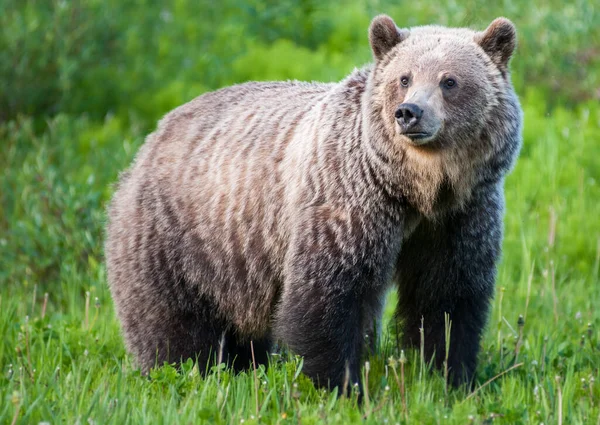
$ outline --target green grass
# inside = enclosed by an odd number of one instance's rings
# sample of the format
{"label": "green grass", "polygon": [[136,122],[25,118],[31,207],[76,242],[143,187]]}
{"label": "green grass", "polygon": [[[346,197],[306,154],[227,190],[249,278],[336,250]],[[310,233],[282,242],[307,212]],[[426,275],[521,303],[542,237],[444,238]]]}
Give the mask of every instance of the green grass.
{"label": "green grass", "polygon": [[[586,2],[568,5],[552,0],[538,7],[516,0],[483,7],[484,2],[420,4],[362,3],[333,12],[314,3],[285,1],[272,10],[250,1],[238,10],[236,1],[225,0],[221,10],[210,12],[204,3],[181,0],[169,11],[144,0],[129,8],[109,0],[116,11],[111,13],[95,0],[76,6],[4,0],[0,40],[0,134],[0,424],[77,423],[84,424],[193,423],[297,423],[554,424],[600,424],[600,106],[594,98],[600,77],[598,45],[599,12]],[[316,389],[301,372],[302,360],[287,354],[273,357],[271,367],[236,375],[217,367],[203,378],[190,361],[180,372],[167,364],[142,377],[125,351],[106,281],[102,249],[105,207],[119,172],[128,165],[156,118],[178,104],[206,90],[246,79],[336,79],[369,59],[365,30],[371,15],[386,10],[404,26],[434,22],[482,27],[496,15],[505,14],[518,24],[521,46],[512,62],[525,113],[524,148],[515,169],[506,182],[505,240],[492,314],[482,344],[476,390],[446,390],[443,374],[429,369],[414,349],[406,352],[403,381],[393,326],[386,328],[380,354],[371,357],[362,375],[369,398],[359,407],[355,397],[338,398],[336,394]],[[385,316],[390,318],[396,295],[392,294]],[[406,387],[406,410],[400,389]]]}

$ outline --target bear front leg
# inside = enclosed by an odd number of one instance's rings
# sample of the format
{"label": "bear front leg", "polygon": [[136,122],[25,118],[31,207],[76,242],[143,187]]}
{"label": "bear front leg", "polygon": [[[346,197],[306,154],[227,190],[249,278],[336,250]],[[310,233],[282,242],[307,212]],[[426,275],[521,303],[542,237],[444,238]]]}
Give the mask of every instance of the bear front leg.
{"label": "bear front leg", "polygon": [[304,287],[291,285],[281,302],[278,317],[278,334],[294,353],[304,356],[303,371],[319,386],[333,388],[337,386],[341,392],[345,385],[347,391],[356,383],[360,383],[359,374],[363,342],[361,331],[360,303],[359,294],[352,291],[332,290],[318,284],[308,284]]}
{"label": "bear front leg", "polygon": [[478,187],[466,208],[459,212],[450,213],[440,222],[422,221],[402,248],[397,267],[399,291],[399,301],[396,314],[403,324],[403,343],[418,348],[421,342],[420,328],[422,322],[426,362],[435,356],[435,366],[442,368],[446,359],[446,331],[445,314],[449,315],[451,326],[448,359],[450,382],[455,386],[472,381],[475,372],[481,337],[487,320],[491,300],[494,293],[496,266],[500,253],[502,233],[503,195],[500,183]]}
{"label": "bear front leg", "polygon": [[[322,208],[315,211],[313,215],[301,221],[305,225],[295,233],[286,261],[284,287],[275,320],[276,335],[295,353],[304,357],[303,372],[313,379],[316,385],[350,391],[353,385],[360,384],[360,373],[361,359],[365,345],[365,331],[372,328],[375,315],[381,312],[380,306],[392,274],[400,243],[391,245],[382,242],[375,236],[381,227],[367,233],[357,226],[352,226],[347,214],[326,214]],[[390,237],[390,232],[379,232]],[[391,237],[396,242],[401,238]]]}

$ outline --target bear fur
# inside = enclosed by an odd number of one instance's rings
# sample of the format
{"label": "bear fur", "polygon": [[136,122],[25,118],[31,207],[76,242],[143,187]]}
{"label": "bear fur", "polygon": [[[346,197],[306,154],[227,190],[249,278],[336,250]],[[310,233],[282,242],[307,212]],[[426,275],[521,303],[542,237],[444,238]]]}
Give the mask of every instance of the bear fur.
{"label": "bear fur", "polygon": [[508,63],[517,42],[513,23],[499,17],[483,32],[434,26],[398,29],[390,17],[381,15],[374,19],[368,32],[375,63],[355,71],[338,84],[290,82],[248,83],[205,94],[167,114],[139,151],[131,168],[122,175],[108,212],[106,254],[109,283],[128,347],[145,373],[156,364],[195,358],[203,368],[212,362],[226,362],[237,369],[249,366],[253,351],[257,362],[267,362],[267,353],[278,340],[304,358],[304,372],[319,384],[332,387],[359,382],[361,358],[374,338],[387,291],[395,284],[399,290],[397,317],[403,324],[403,346],[419,345],[422,324],[426,357],[441,366],[445,356],[445,313],[452,320],[448,364],[453,385],[471,380],[494,286],[502,236],[503,181],[520,150],[522,113],[509,77]]}

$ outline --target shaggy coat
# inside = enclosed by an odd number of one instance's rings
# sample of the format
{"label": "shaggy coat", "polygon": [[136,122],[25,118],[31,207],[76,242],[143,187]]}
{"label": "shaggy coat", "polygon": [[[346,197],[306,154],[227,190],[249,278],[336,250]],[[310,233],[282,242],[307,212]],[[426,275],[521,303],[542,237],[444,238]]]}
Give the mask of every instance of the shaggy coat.
{"label": "shaggy coat", "polygon": [[337,386],[357,382],[366,339],[374,340],[386,292],[395,283],[399,291],[398,317],[402,322],[405,345],[419,343],[419,329],[423,320],[426,355],[441,366],[445,347],[444,314],[452,320],[449,361],[452,382],[456,385],[472,378],[494,284],[502,237],[503,179],[521,148],[521,112],[508,75],[508,62],[515,46],[515,29],[507,19],[496,19],[485,32],[431,26],[399,30],[388,16],[378,16],[371,25],[369,38],[376,62],[336,84],[285,82],[244,84],[205,94],[169,113],[147,139],[129,170],[122,175],[108,213],[106,252],[109,283],[128,347],[145,373],[156,364],[196,358],[203,368],[215,359],[243,369],[251,362],[250,340],[258,362],[264,363],[274,341],[282,342],[304,357],[304,372],[321,385]]}

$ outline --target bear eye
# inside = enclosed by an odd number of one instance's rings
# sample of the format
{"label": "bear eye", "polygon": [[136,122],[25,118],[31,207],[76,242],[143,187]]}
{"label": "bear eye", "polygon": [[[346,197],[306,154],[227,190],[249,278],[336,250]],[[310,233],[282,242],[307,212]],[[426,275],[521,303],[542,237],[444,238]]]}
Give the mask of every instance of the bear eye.
{"label": "bear eye", "polygon": [[409,82],[409,78],[405,76],[402,76],[400,80],[402,86],[404,87],[408,87]]}
{"label": "bear eye", "polygon": [[446,78],[443,83],[445,88],[452,88],[456,86],[456,81],[452,78]]}

